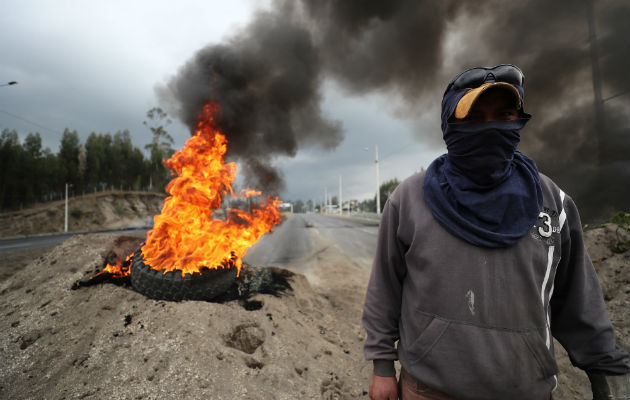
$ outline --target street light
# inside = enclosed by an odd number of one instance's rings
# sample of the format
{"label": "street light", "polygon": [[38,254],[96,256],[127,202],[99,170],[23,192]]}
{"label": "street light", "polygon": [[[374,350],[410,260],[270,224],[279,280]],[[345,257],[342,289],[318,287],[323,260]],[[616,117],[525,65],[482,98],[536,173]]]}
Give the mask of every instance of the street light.
{"label": "street light", "polygon": [[10,86],[15,85],[19,82],[15,81],[11,81],[9,82],[4,84],[0,84],[0,86]]}
{"label": "street light", "polygon": [[343,176],[339,175],[339,214],[342,215],[343,215],[343,206],[342,187],[342,177]]}
{"label": "street light", "polygon": [[[376,212],[379,217],[381,213],[380,208],[380,187],[379,168],[378,149],[378,145],[375,145],[375,156],[376,178]],[[369,147],[365,147],[363,151],[369,151]]]}
{"label": "street light", "polygon": [[66,183],[65,186],[65,213],[64,228],[64,232],[68,232],[68,188],[73,186],[70,184]]}

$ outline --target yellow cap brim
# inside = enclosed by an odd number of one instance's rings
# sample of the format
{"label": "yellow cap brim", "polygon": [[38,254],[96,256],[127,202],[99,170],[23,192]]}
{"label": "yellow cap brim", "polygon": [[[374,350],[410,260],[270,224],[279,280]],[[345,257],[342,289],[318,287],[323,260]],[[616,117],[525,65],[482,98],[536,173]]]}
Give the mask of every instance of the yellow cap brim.
{"label": "yellow cap brim", "polygon": [[487,82],[476,88],[469,90],[459,101],[455,110],[454,117],[458,119],[462,119],[466,117],[477,99],[483,92],[490,88],[497,88],[495,87],[505,88],[510,91],[516,96],[517,102],[517,109],[521,109],[522,102],[518,90],[511,84],[504,82]]}

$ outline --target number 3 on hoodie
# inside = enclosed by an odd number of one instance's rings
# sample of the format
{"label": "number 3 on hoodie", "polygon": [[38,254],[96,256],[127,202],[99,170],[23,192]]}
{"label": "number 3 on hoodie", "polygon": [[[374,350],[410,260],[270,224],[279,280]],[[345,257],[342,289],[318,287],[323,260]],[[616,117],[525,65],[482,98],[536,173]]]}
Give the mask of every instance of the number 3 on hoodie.
{"label": "number 3 on hoodie", "polygon": [[551,218],[548,214],[544,212],[540,212],[539,217],[539,218],[543,219],[543,221],[544,227],[540,227],[539,226],[538,231],[540,235],[547,238],[551,236],[552,233]]}

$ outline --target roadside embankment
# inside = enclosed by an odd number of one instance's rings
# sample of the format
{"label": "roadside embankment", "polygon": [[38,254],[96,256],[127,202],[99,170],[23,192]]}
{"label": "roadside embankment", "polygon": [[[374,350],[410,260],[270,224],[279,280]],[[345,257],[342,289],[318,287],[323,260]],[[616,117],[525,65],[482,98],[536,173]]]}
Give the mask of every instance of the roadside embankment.
{"label": "roadside embankment", "polygon": [[[153,216],[160,213],[166,194],[162,193],[133,191],[109,191],[76,196],[69,198],[68,215],[68,231],[86,231],[150,225]],[[5,237],[60,232],[64,232],[65,201],[62,200],[43,204],[19,211],[0,213],[0,237]]]}

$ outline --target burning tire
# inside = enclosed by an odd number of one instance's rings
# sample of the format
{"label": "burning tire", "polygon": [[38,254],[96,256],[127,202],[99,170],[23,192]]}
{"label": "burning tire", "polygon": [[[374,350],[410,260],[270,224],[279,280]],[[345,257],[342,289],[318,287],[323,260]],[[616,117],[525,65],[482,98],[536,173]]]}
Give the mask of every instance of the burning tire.
{"label": "burning tire", "polygon": [[203,268],[200,273],[186,274],[183,278],[180,270],[176,270],[165,273],[151,268],[145,264],[140,249],[134,254],[131,269],[131,283],[134,290],[146,296],[154,299],[174,301],[187,300],[200,300],[209,301],[226,292],[235,282],[237,272],[236,268],[222,269],[224,268],[213,269]]}

